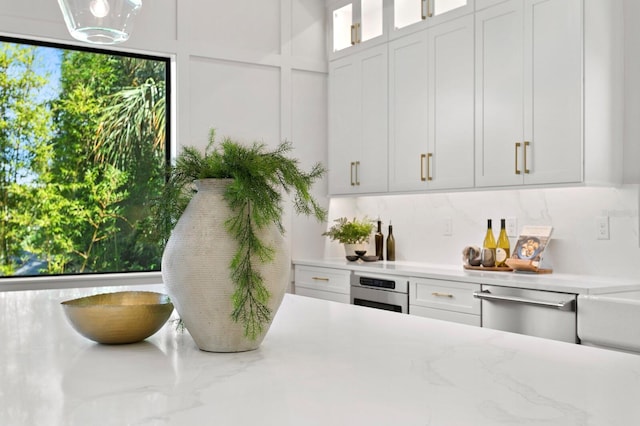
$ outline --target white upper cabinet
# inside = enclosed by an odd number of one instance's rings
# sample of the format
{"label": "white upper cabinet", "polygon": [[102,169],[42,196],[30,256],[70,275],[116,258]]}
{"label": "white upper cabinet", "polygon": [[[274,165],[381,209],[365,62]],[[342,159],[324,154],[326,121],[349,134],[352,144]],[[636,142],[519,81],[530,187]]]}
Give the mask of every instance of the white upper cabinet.
{"label": "white upper cabinet", "polygon": [[535,185],[559,183],[578,183],[583,181],[582,88],[582,15],[581,0],[510,0],[476,13],[476,186],[490,186]]}
{"label": "white upper cabinet", "polygon": [[389,47],[389,191],[408,191],[430,189],[471,188],[474,183],[474,22],[472,14],[392,41]]}
{"label": "white upper cabinet", "polygon": [[331,195],[346,194],[379,193],[388,191],[387,178],[388,97],[387,88],[388,64],[387,46],[383,45],[370,48],[331,62],[329,68],[329,151],[328,155],[329,183],[329,191]]}
{"label": "white upper cabinet", "polygon": [[393,0],[393,29],[390,33],[390,37],[397,37],[429,26],[436,25],[448,20],[456,18],[462,15],[472,13],[474,9],[474,0]]}
{"label": "white upper cabinet", "polygon": [[372,14],[382,26],[369,33],[364,26],[352,25],[365,17],[365,1],[351,2],[331,3],[336,29],[340,14],[349,10],[342,41],[334,39],[340,57],[331,57],[329,71],[329,182],[331,194],[354,194],[453,189],[573,185],[619,185],[622,181],[623,150],[624,62],[621,46],[624,10],[620,3],[577,0],[433,0],[423,1],[387,0],[376,3],[378,12]]}
{"label": "white upper cabinet", "polygon": [[384,28],[385,23],[384,14],[384,0],[343,0],[329,4],[330,18],[331,50],[329,56],[333,59],[376,43],[382,43],[386,40]]}

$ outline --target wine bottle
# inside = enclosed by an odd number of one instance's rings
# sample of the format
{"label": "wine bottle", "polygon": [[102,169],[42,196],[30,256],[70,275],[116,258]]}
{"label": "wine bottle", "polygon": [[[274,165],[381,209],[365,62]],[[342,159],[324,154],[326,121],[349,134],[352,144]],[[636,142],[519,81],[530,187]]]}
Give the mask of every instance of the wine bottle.
{"label": "wine bottle", "polygon": [[507,234],[506,230],[505,219],[501,219],[501,227],[499,235],[496,246],[496,266],[505,266],[505,262],[510,256],[510,243]]}
{"label": "wine bottle", "polygon": [[487,225],[487,229],[483,244],[483,248],[492,252],[492,255],[488,256],[485,256],[486,260],[487,261],[483,261],[483,265],[488,267],[495,266],[496,243],[492,229],[492,220],[488,219]]}
{"label": "wine bottle", "polygon": [[388,229],[388,233],[386,245],[386,260],[389,261],[395,261],[395,239],[393,235],[393,228],[390,221],[390,223]]}
{"label": "wine bottle", "polygon": [[383,260],[383,249],[384,237],[381,228],[381,221],[382,220],[378,219],[377,224],[377,231],[375,234],[375,250],[376,256],[378,260]]}

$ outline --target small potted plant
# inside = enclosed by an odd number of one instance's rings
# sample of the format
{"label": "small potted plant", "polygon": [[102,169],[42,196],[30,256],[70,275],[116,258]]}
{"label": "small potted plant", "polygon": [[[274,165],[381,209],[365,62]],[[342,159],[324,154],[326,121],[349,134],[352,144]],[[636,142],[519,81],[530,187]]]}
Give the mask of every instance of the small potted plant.
{"label": "small potted plant", "polygon": [[330,227],[328,231],[325,232],[321,235],[327,236],[332,240],[343,244],[345,249],[345,253],[347,257],[356,255],[356,251],[366,251],[369,240],[374,228],[374,222],[365,217],[361,220],[355,217],[351,220],[345,217],[342,217],[334,220],[335,224]]}

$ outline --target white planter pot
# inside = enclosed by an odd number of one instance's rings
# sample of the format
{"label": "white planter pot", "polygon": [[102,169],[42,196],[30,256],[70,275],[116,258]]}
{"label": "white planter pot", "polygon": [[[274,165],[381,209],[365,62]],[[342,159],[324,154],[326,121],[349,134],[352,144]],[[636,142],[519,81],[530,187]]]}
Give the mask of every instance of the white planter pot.
{"label": "white planter pot", "polygon": [[[197,191],[174,228],[163,254],[162,263],[162,277],[168,293],[187,330],[201,350],[216,352],[236,352],[256,349],[264,338],[270,325],[266,324],[262,333],[254,340],[246,338],[243,323],[233,321],[231,314],[233,310],[231,298],[236,286],[231,282],[229,265],[237,249],[237,242],[225,231],[224,222],[232,215],[223,197],[224,190],[231,180],[205,179],[196,182]],[[271,296],[268,304],[273,318],[283,298],[290,277],[290,256],[283,237],[275,226],[269,226],[258,235],[268,245],[274,248],[276,253],[272,263],[261,264],[256,260],[257,267]]]}
{"label": "white planter pot", "polygon": [[368,248],[368,244],[366,243],[346,244],[345,242],[344,246],[345,250],[345,255],[348,256],[354,256],[356,255],[356,251],[360,251],[362,250],[366,251]]}

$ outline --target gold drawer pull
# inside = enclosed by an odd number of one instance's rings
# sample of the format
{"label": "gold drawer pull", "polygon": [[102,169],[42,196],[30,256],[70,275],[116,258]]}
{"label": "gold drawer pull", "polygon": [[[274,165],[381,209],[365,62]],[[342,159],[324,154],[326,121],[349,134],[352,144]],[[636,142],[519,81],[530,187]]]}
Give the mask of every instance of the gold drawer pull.
{"label": "gold drawer pull", "polygon": [[312,277],[312,280],[323,281],[327,281],[328,283],[329,279],[330,278],[322,277]]}
{"label": "gold drawer pull", "polygon": [[525,141],[524,143],[524,147],[523,151],[524,155],[524,173],[529,175],[530,171],[527,167],[528,166],[527,161],[527,155],[528,147],[530,146],[530,142],[529,141]]}
{"label": "gold drawer pull", "polygon": [[427,179],[424,172],[427,155],[425,154],[421,154],[420,157],[420,180],[422,181],[426,181]]}
{"label": "gold drawer pull", "polygon": [[518,154],[521,143],[517,142],[515,144],[515,174],[517,175],[521,174],[521,172],[518,167]]}
{"label": "gold drawer pull", "polygon": [[454,296],[453,294],[447,293],[438,292],[434,292],[433,291],[432,296],[438,297],[442,297],[453,298]]}

